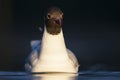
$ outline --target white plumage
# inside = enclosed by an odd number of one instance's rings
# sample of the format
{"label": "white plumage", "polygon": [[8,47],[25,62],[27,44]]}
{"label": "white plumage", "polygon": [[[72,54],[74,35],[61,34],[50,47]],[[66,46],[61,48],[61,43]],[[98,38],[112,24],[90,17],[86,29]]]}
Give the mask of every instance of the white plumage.
{"label": "white plumage", "polygon": [[79,65],[77,60],[73,52],[66,48],[66,47],[63,34],[62,29],[61,30],[59,34],[53,35],[49,33],[48,32],[46,28],[46,25],[44,31],[41,43],[40,41],[33,41],[31,42],[32,50],[31,54],[29,56],[26,61],[25,65],[25,69],[29,72],[62,72],[73,73],[77,73],[78,71],[78,69]]}

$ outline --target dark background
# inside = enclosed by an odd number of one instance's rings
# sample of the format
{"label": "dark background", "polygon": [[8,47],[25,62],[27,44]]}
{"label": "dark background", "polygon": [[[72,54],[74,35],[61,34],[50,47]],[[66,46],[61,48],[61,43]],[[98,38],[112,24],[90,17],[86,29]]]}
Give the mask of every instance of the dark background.
{"label": "dark background", "polygon": [[120,70],[120,17],[120,8],[119,1],[111,0],[59,0],[0,0],[0,70],[3,71],[23,71],[24,69],[24,65],[25,59],[30,52],[31,52],[30,41],[33,40],[38,40],[42,38],[42,32],[37,28],[42,27],[43,29],[44,23],[44,14],[47,8],[51,6],[57,6],[61,8],[63,10],[64,14],[64,18],[63,27],[64,35],[67,47],[71,49],[75,54],[76,55],[81,66],[80,65],[80,70]]}

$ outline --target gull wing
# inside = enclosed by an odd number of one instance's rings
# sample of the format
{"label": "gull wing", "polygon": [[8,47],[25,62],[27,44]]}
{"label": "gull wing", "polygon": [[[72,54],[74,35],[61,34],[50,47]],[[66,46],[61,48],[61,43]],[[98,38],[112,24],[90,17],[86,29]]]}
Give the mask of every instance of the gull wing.
{"label": "gull wing", "polygon": [[68,55],[70,60],[72,61],[73,65],[77,70],[79,66],[80,66],[76,57],[72,51],[68,49],[67,48]]}
{"label": "gull wing", "polygon": [[31,46],[32,50],[29,56],[27,57],[25,65],[25,69],[28,71],[30,71],[35,64],[37,63],[39,56],[41,44],[41,41],[39,40],[35,40],[31,41]]}

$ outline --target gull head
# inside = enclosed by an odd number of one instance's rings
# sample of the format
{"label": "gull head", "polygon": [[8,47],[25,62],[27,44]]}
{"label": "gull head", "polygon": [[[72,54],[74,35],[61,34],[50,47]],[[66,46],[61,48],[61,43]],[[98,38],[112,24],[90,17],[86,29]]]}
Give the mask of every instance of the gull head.
{"label": "gull head", "polygon": [[56,35],[60,33],[62,28],[62,27],[63,13],[61,9],[57,7],[50,7],[47,12],[45,19],[45,23],[48,34],[49,33],[53,35]]}

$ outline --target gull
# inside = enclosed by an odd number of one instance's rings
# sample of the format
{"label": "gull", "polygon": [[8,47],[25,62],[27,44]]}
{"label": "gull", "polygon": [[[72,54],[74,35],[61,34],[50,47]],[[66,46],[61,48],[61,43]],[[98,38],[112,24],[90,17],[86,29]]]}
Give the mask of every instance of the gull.
{"label": "gull", "polygon": [[25,69],[27,72],[34,73],[40,73],[55,72],[72,73],[76,73],[78,72],[79,64],[77,59],[73,52],[69,49],[67,49],[65,44],[64,37],[62,29],[63,15],[63,13],[61,9],[57,7],[50,7],[47,12],[45,16],[44,24],[45,22],[43,36],[41,41],[37,40],[31,42],[32,50],[32,51],[28,57],[27,58],[25,64]]}

